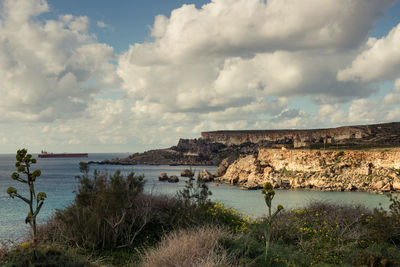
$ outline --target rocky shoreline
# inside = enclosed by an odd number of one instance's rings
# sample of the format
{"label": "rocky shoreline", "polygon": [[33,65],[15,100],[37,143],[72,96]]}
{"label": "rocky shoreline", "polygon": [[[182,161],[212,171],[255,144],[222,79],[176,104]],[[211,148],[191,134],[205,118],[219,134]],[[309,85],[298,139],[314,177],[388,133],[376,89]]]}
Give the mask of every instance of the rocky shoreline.
{"label": "rocky shoreline", "polygon": [[326,191],[359,191],[375,193],[400,192],[400,152],[377,152],[355,151],[334,151],[271,149],[260,149],[258,155],[249,155],[239,158],[222,171],[214,180],[219,182],[238,185],[245,189],[257,189],[262,187],[265,182],[271,182],[274,188],[285,189],[298,189],[302,188]]}
{"label": "rocky shoreline", "polygon": [[[200,139],[180,139],[177,145],[164,149],[151,150],[141,153],[135,153],[126,158],[121,159],[117,158],[98,162],[90,161],[89,164],[130,165],[140,164],[159,165],[219,166],[215,175],[215,181],[232,184],[236,184],[246,189],[252,189],[261,188],[265,182],[271,182],[275,188],[290,189],[304,188],[328,191],[363,191],[376,193],[393,192],[400,192],[400,152],[392,152],[394,147],[400,147],[400,122],[382,124],[350,126],[324,129],[284,130],[224,131],[202,132]],[[378,148],[382,151],[371,151]]]}

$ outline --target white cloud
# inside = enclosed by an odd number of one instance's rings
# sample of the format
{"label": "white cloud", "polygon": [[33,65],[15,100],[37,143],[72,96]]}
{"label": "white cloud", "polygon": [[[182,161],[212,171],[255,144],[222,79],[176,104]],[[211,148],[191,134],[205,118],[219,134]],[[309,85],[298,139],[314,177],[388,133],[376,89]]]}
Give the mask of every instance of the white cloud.
{"label": "white cloud", "polygon": [[400,91],[400,79],[399,77],[396,81],[395,79],[393,90],[396,91]]}
{"label": "white cloud", "polygon": [[109,61],[114,58],[113,48],[105,44],[99,44],[94,36],[88,32],[89,18],[82,16],[63,15],[57,20],[40,21],[37,17],[48,10],[47,2],[39,0],[7,0],[2,2],[0,25],[0,95],[0,111],[3,115],[1,120],[38,120],[51,121],[58,118],[67,118],[77,116],[84,111],[96,92],[103,87],[113,85],[116,81],[114,66]]}
{"label": "white cloud", "polygon": [[350,66],[339,71],[337,76],[340,81],[358,81],[365,82],[389,80],[395,79],[400,76],[400,24],[399,24],[391,30],[388,35],[380,39],[372,38],[369,39],[366,44],[367,48],[356,57]]}
{"label": "white cloud", "polygon": [[197,10],[194,5],[185,5],[180,8],[173,10],[169,18],[162,15],[156,17],[152,30],[153,42],[132,45],[128,51],[120,56],[117,72],[123,81],[123,88],[130,98],[139,101],[141,109],[148,107],[159,112],[176,112],[193,111],[204,113],[249,105],[261,97],[301,96],[310,95],[324,99],[335,98],[336,101],[347,101],[352,98],[372,94],[374,88],[350,82],[337,82],[336,77],[337,70],[343,67],[354,55],[354,49],[366,36],[384,10],[395,1],[389,0],[380,2],[355,0],[331,1],[319,1],[315,0],[301,1],[215,0]]}
{"label": "white cloud", "polygon": [[[378,80],[399,78],[400,74],[395,70],[390,74],[386,65],[364,73],[370,78],[353,78],[359,74],[345,74],[352,61],[355,69],[359,53],[367,55],[381,41],[387,49],[395,49],[393,32],[381,40],[373,39],[364,44],[375,23],[395,0],[303,0],[214,0],[198,9],[193,5],[185,5],[172,11],[169,17],[162,15],[156,17],[151,32],[151,41],[132,44],[126,52],[116,57],[111,46],[98,43],[96,36],[89,32],[90,19],[84,16],[62,15],[56,20],[44,20],[38,16],[50,10],[45,0],[4,0],[0,19],[0,111],[3,115],[0,121],[12,134],[5,136],[10,143],[19,144],[26,142],[26,136],[20,129],[30,133],[30,144],[35,147],[63,145],[82,148],[89,145],[98,151],[101,147],[119,146],[125,150],[139,150],[134,145],[144,147],[163,147],[175,144],[179,138],[198,137],[201,131],[227,129],[262,129],[323,127],[355,123],[367,123],[399,119],[398,96],[400,81],[395,82],[393,90],[382,99],[372,99],[372,94],[380,89],[374,82]],[[306,100],[311,105],[298,106],[296,99]],[[96,21],[97,28],[109,27],[102,21]]]}
{"label": "white cloud", "polygon": [[108,25],[102,21],[97,21],[96,24],[99,28],[104,28],[108,27]]}

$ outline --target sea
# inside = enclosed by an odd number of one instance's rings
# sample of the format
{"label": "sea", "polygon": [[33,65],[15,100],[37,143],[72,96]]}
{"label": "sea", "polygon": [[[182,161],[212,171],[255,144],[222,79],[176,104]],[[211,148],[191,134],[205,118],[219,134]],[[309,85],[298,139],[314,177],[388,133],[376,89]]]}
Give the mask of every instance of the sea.
{"label": "sea", "polygon": [[[42,174],[35,183],[35,192],[45,192],[48,196],[38,217],[38,223],[42,223],[51,218],[57,209],[62,209],[71,204],[74,199],[78,184],[76,176],[80,175],[79,168],[79,161],[100,161],[107,159],[128,157],[128,153],[108,154],[89,154],[88,158],[37,158],[37,154],[32,154],[38,161],[31,169],[40,169]],[[26,184],[19,183],[11,179],[11,173],[15,171],[15,154],[0,154],[0,245],[19,242],[27,236],[29,228],[24,222],[29,209],[21,199],[11,199],[6,192],[7,188],[11,186],[15,187],[21,195],[28,195]],[[370,209],[381,207],[387,210],[389,203],[387,196],[362,192],[326,192],[306,190],[277,190],[273,201],[274,205],[282,204],[285,209],[301,208],[313,201],[324,201],[339,204],[346,204],[363,205]],[[112,173],[119,169],[124,175],[133,171],[136,175],[145,175],[145,191],[152,194],[174,195],[185,187],[185,182],[188,178],[181,177],[178,183],[162,182],[158,180],[159,173],[165,172],[169,175],[180,175],[181,171],[190,166],[148,165],[134,165],[130,166],[114,165],[102,165],[94,164],[90,166],[92,172],[96,170]],[[232,208],[252,217],[260,217],[266,215],[266,206],[260,190],[242,190],[237,186],[225,184],[209,183],[209,188],[212,193],[211,200],[222,203],[227,207]],[[205,169],[215,174],[216,166],[193,166],[192,169],[197,173]]]}

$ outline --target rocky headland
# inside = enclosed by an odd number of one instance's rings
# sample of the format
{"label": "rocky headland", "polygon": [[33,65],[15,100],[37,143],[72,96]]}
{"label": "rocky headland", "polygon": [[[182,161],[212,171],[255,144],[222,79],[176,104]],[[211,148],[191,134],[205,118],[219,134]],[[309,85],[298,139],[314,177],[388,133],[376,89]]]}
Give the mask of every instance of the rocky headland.
{"label": "rocky headland", "polygon": [[114,159],[90,163],[131,165],[135,164],[206,165],[219,166],[214,176],[216,181],[233,184],[237,184],[246,189],[260,188],[267,181],[271,182],[275,188],[309,188],[327,191],[364,191],[380,193],[385,192],[400,192],[400,151],[394,148],[400,146],[400,121],[392,123],[343,127],[324,129],[296,130],[217,131],[201,133],[201,137],[197,139],[180,139],[177,145],[166,149],[151,150],[143,153],[135,153],[124,159]]}
{"label": "rocky headland", "polygon": [[177,145],[164,149],[151,150],[141,153],[135,153],[124,159],[112,159],[99,162],[90,162],[88,163],[107,164],[119,164],[123,165],[144,164],[194,165],[212,165],[217,166],[226,158],[232,160],[236,159],[241,155],[257,155],[260,148],[277,148],[300,149],[306,148],[313,149],[360,149],[382,147],[393,147],[400,146],[400,122],[369,125],[347,126],[334,128],[320,129],[288,130],[254,130],[232,131],[222,131],[202,132],[200,138],[196,139],[180,139]]}
{"label": "rocky headland", "polygon": [[221,175],[215,180],[225,183],[235,184],[239,185],[245,189],[254,189],[261,188],[265,182],[271,182],[274,188],[289,189],[296,189],[301,188],[314,189],[326,191],[364,191],[377,193],[388,192],[400,192],[400,151],[348,151],[304,150],[272,149],[259,149],[258,154],[242,156],[231,164],[225,169],[225,173],[218,173]]}

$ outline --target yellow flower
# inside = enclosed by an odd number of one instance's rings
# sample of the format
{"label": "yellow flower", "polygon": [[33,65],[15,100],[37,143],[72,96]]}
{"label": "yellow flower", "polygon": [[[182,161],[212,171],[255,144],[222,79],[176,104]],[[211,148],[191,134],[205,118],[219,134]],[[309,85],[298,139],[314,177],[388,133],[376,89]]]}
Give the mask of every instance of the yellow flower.
{"label": "yellow flower", "polygon": [[27,242],[25,242],[20,245],[22,248],[27,248],[31,245]]}

